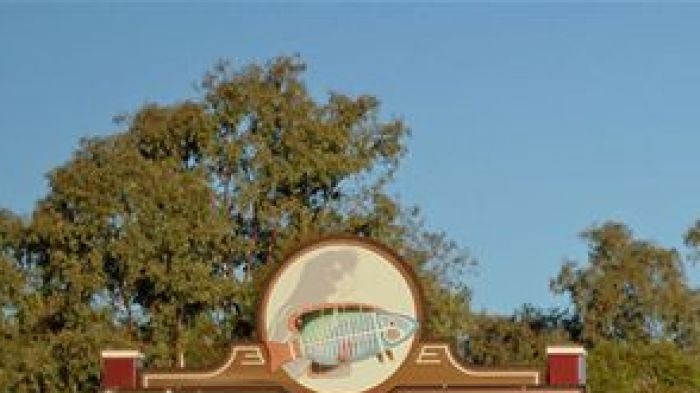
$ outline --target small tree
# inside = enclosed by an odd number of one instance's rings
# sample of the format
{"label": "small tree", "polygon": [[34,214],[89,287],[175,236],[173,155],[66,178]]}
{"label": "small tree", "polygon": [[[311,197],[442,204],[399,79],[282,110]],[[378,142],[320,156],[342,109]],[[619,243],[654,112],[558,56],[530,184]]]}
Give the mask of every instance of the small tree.
{"label": "small tree", "polygon": [[630,230],[622,224],[611,222],[584,232],[582,236],[590,243],[588,263],[581,268],[572,263],[567,263],[552,284],[554,292],[568,294],[575,308],[575,315],[581,326],[580,338],[590,345],[605,340],[645,343],[670,340],[684,346],[694,338],[689,336],[694,317],[691,298],[679,255],[675,250],[661,247],[646,241],[634,239]]}

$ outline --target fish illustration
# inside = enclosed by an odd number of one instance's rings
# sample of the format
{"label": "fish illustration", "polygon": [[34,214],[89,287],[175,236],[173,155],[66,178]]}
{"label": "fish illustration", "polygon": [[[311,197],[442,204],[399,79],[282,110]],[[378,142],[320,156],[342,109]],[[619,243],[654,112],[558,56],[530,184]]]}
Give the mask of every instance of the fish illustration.
{"label": "fish illustration", "polygon": [[285,342],[270,341],[266,342],[270,359],[270,367],[273,372],[285,364],[296,363],[295,369],[306,369],[310,366],[311,376],[331,371],[350,363],[376,357],[381,363],[386,359],[393,360],[393,349],[410,338],[418,328],[418,322],[412,317],[387,311],[371,305],[348,303],[337,304],[325,303],[305,308],[290,315],[288,322],[288,327],[292,337]]}

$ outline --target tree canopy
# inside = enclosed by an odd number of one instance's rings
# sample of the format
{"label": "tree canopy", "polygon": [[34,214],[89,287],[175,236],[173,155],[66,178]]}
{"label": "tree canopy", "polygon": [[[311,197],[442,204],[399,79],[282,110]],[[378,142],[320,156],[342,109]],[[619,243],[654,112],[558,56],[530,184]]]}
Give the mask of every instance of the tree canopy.
{"label": "tree canopy", "polygon": [[[587,229],[581,236],[588,246],[587,260],[583,262],[567,261],[550,285],[554,293],[567,296],[572,304],[569,309],[544,310],[527,304],[508,317],[483,313],[473,315],[468,337],[464,342],[464,356],[478,365],[541,365],[544,359],[543,349],[546,345],[573,342],[583,343],[587,349],[588,378],[587,385],[591,392],[669,393],[697,391],[700,387],[698,318],[700,314],[698,293],[688,283],[682,257],[678,251],[636,237],[625,224],[610,221]],[[696,236],[697,226],[689,231],[687,237]]]}
{"label": "tree canopy", "polygon": [[[547,310],[526,304],[511,315],[470,312],[471,291],[464,278],[476,262],[444,233],[428,230],[418,208],[406,205],[386,190],[407,150],[408,127],[402,120],[383,117],[377,97],[330,92],[322,100],[310,94],[304,81],[305,64],[297,57],[278,57],[266,63],[236,68],[222,62],[203,77],[199,98],[168,104],[149,103],[118,119],[116,131],[110,136],[84,139],[68,161],[48,173],[49,189],[28,218],[0,209],[0,380],[0,390],[11,392],[93,392],[97,390],[99,349],[134,347],[144,352],[150,366],[199,366],[215,364],[233,339],[255,338],[255,310],[262,282],[287,252],[306,239],[337,233],[371,237],[393,248],[415,267],[426,295],[427,336],[455,338],[465,358],[476,365],[541,365],[546,344],[581,341],[589,350],[590,388],[597,392],[691,392],[700,388],[700,294],[688,282],[680,252],[637,237],[623,223],[609,222],[587,229],[581,236],[588,246],[586,262],[567,262],[550,284],[554,293],[569,297],[571,308]],[[700,247],[700,223],[687,231],[685,243],[696,252]]]}
{"label": "tree canopy", "polygon": [[555,292],[568,295],[573,303],[572,328],[568,330],[572,339],[585,342],[589,349],[589,386],[592,391],[641,392],[667,393],[697,391],[700,385],[698,320],[700,309],[696,292],[689,286],[681,255],[674,249],[666,248],[649,241],[637,239],[626,225],[616,222],[609,222],[586,231],[581,235],[589,244],[588,262],[580,267],[571,262],[565,264],[557,278],[552,281],[552,287]]}
{"label": "tree canopy", "polygon": [[684,272],[682,259],[677,251],[665,248],[646,241],[634,239],[630,230],[622,224],[611,222],[584,232],[582,236],[589,244],[588,264],[578,269],[573,263],[566,263],[559,275],[551,284],[555,292],[568,294],[575,307],[576,318],[581,324],[580,338],[591,345],[604,340],[648,343],[665,339],[682,345],[689,345],[690,333],[695,322],[692,296]]}
{"label": "tree canopy", "polygon": [[303,240],[331,233],[346,233],[371,237],[390,245],[415,265],[429,294],[430,332],[446,335],[459,331],[469,317],[469,290],[457,276],[474,262],[442,233],[427,232],[417,209],[403,205],[386,190],[406,149],[407,126],[400,119],[383,119],[378,98],[367,95],[352,96],[332,91],[323,102],[311,96],[303,80],[304,64],[295,57],[279,57],[264,65],[254,64],[236,70],[222,62],[203,78],[200,98],[166,105],[151,103],[118,120],[119,131],[110,136],[84,139],[70,160],[49,173],[49,191],[26,221],[5,212],[0,217],[0,303],[4,311],[0,325],[3,334],[2,383],[5,390],[35,392],[84,392],[96,390],[99,349],[111,346],[136,346],[146,353],[149,365],[174,367],[186,358],[188,365],[211,365],[230,340],[254,336],[254,314],[261,282],[286,252]]}

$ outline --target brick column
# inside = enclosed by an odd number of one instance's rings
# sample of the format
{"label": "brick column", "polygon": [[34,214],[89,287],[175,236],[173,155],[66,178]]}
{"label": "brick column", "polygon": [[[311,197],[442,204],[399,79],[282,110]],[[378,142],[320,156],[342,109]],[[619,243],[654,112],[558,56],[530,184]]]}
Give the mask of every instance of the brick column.
{"label": "brick column", "polygon": [[115,391],[121,389],[134,389],[139,387],[139,373],[141,366],[141,361],[143,354],[135,350],[105,350],[101,352],[101,383],[103,391]]}
{"label": "brick column", "polygon": [[586,373],[585,360],[586,352],[584,348],[580,346],[547,346],[547,367],[548,385],[584,386],[586,383]]}

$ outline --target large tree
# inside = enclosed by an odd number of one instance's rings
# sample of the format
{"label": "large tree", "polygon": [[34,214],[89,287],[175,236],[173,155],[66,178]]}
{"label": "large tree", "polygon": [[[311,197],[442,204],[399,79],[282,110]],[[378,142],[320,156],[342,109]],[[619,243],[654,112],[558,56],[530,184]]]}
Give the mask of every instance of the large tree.
{"label": "large tree", "polygon": [[201,98],[168,105],[150,104],[119,120],[120,131],[111,136],[84,140],[70,161],[49,173],[49,190],[25,224],[8,218],[0,236],[22,233],[6,244],[1,269],[10,269],[31,284],[19,298],[27,304],[17,308],[34,317],[14,341],[39,336],[44,343],[32,347],[38,352],[17,359],[42,358],[42,369],[27,372],[22,361],[13,362],[12,371],[21,378],[13,382],[12,391],[88,391],[94,388],[99,347],[132,343],[147,352],[147,361],[160,366],[178,364],[183,356],[192,364],[212,364],[230,339],[254,335],[254,314],[261,282],[282,256],[302,240],[330,233],[348,233],[375,238],[395,248],[415,266],[425,285],[430,312],[429,333],[455,334],[464,328],[468,315],[469,292],[459,278],[473,262],[442,234],[425,231],[418,210],[405,208],[385,190],[406,150],[407,127],[401,120],[381,118],[378,99],[367,95],[351,96],[334,92],[322,103],[310,95],[302,79],[304,65],[297,58],[281,57],[268,63],[233,69],[224,64],[216,67],[203,81]]}

